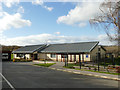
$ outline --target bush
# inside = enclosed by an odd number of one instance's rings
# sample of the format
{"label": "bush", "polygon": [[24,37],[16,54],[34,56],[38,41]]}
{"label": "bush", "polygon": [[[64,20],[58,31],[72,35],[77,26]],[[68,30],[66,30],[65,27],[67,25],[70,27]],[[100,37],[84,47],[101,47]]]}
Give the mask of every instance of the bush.
{"label": "bush", "polygon": [[27,59],[13,59],[13,62],[31,62],[32,60],[31,59],[25,60]]}
{"label": "bush", "polygon": [[120,73],[120,66],[117,66],[116,68],[116,72],[119,73]]}
{"label": "bush", "polygon": [[[120,65],[120,57],[117,58],[114,58],[114,62],[113,63],[112,59],[106,59],[105,62],[105,66],[116,64],[114,65]],[[104,64],[103,60],[100,64],[100,65],[104,65]]]}
{"label": "bush", "polygon": [[116,58],[115,59],[115,63],[116,65],[120,65],[120,57]]}

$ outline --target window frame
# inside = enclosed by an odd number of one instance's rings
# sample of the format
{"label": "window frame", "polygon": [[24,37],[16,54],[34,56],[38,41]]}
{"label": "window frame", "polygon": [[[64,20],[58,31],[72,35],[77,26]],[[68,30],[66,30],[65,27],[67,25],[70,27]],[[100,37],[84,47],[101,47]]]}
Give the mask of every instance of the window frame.
{"label": "window frame", "polygon": [[51,59],[52,58],[56,58],[56,54],[50,54]]}
{"label": "window frame", "polygon": [[18,53],[17,56],[18,57],[23,57],[25,55],[23,54]]}
{"label": "window frame", "polygon": [[63,54],[62,53],[61,58],[67,58],[68,57],[67,54]]}

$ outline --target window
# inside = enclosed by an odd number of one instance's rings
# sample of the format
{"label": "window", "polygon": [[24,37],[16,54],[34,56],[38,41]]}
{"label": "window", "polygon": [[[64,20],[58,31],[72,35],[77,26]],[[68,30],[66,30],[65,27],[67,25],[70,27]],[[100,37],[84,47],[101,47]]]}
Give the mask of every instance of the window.
{"label": "window", "polygon": [[61,55],[62,58],[67,58],[67,55]]}
{"label": "window", "polygon": [[8,53],[2,53],[2,59],[8,59],[9,57]]}
{"label": "window", "polygon": [[56,54],[51,54],[51,58],[56,58]]}
{"label": "window", "polygon": [[17,54],[17,57],[23,57],[23,54]]}
{"label": "window", "polygon": [[89,57],[87,53],[86,56],[87,59]]}

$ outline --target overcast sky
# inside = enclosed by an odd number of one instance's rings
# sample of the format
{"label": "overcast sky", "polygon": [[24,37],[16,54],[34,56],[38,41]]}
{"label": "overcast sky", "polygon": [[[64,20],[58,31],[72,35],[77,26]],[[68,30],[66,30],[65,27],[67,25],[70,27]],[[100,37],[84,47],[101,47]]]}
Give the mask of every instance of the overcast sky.
{"label": "overcast sky", "polygon": [[67,2],[70,0],[64,0],[64,2],[45,2],[42,0],[31,0],[28,2],[21,2],[18,0],[3,0],[0,4],[0,43],[4,45],[28,45],[49,43],[68,43],[77,42],[96,41],[100,41],[100,44],[105,45],[110,45],[115,43],[109,41],[107,36],[104,31],[105,30],[96,30],[90,26],[89,21],[89,19],[93,18],[96,15],[101,13],[99,9],[100,2],[88,2],[84,0],[82,0],[79,2]]}

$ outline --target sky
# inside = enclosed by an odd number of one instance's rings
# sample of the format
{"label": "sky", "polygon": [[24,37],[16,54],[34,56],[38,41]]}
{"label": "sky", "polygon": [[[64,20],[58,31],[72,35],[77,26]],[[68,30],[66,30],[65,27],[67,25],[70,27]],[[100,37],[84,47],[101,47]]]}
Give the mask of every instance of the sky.
{"label": "sky", "polygon": [[18,45],[22,46],[27,45],[44,44],[61,43],[69,43],[82,42],[95,41],[99,41],[101,45],[113,45],[114,43],[115,42],[110,42],[104,30],[100,29],[96,29],[92,27],[89,23],[89,20],[93,18],[96,15],[101,13],[100,9],[99,11],[99,6],[101,2],[89,2],[82,0],[79,2],[69,2],[69,0],[64,0],[64,2],[45,2],[42,0],[31,0],[27,2],[25,2],[18,0],[0,0],[0,43],[3,45]]}

